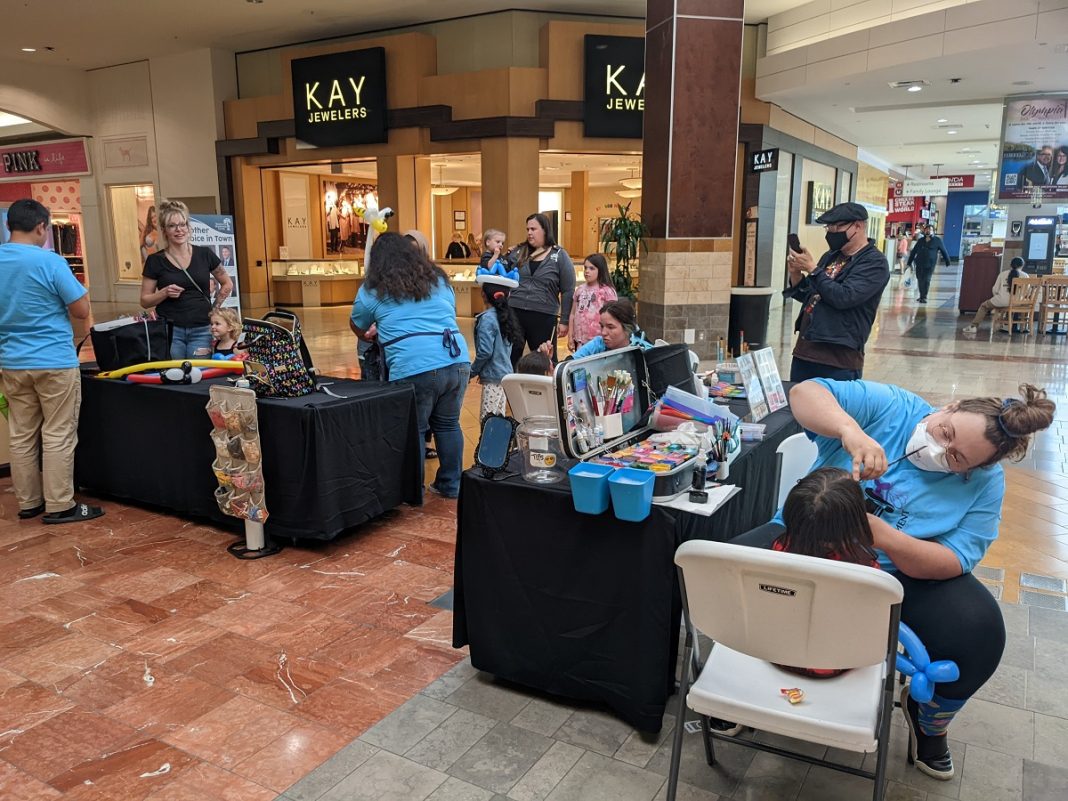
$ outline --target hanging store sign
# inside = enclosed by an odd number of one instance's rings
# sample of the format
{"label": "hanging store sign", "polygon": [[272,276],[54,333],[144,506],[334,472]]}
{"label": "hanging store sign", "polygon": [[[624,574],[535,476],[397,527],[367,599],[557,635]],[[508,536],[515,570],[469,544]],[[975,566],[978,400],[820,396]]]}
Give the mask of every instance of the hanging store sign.
{"label": "hanging store sign", "polygon": [[911,213],[915,211],[916,207],[914,197],[893,197],[889,199],[889,212],[893,214],[902,213]]}
{"label": "hanging store sign", "polygon": [[926,196],[943,196],[948,194],[950,184],[948,179],[944,177],[932,179],[906,179],[903,183],[903,187],[898,193],[899,196],[911,197]]}
{"label": "hanging store sign", "polygon": [[585,48],[584,136],[589,137],[642,138],[645,95],[644,37],[632,37],[585,35]]}
{"label": "hanging store sign", "polygon": [[948,181],[949,189],[954,189],[973,188],[975,184],[975,177],[972,173],[967,175],[953,175],[931,176],[931,180],[944,179]]}
{"label": "hanging store sign", "polygon": [[750,160],[750,170],[755,173],[769,171],[777,171],[778,167],[779,153],[779,148],[773,148],[752,153]]}
{"label": "hanging store sign", "polygon": [[44,142],[0,148],[0,181],[23,181],[30,179],[83,176],[90,174],[88,151],[85,139],[72,139],[53,142]]}
{"label": "hanging store sign", "polygon": [[330,147],[387,142],[388,136],[386,122],[386,80],[384,48],[379,47],[292,60],[291,68],[296,139],[318,147]]}

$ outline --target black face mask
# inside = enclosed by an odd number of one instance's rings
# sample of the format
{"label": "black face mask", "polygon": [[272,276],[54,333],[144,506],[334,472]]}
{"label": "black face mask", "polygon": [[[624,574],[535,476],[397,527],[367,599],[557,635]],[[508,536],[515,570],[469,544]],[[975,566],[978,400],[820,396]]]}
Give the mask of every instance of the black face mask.
{"label": "black face mask", "polygon": [[828,231],[825,235],[825,239],[830,250],[833,251],[839,251],[849,242],[849,233],[846,231],[840,231],[836,232]]}

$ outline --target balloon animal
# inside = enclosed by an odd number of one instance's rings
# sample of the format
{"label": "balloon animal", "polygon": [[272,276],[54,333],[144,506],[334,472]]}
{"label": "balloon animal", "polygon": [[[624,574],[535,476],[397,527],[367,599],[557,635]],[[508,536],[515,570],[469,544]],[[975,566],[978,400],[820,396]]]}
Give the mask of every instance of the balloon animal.
{"label": "balloon animal", "polygon": [[369,255],[373,242],[377,235],[386,232],[388,228],[388,218],[394,215],[393,209],[389,207],[379,208],[376,199],[372,194],[368,193],[364,199],[364,207],[356,207],[356,215],[370,227],[365,248],[365,255]]}
{"label": "balloon animal", "polygon": [[926,649],[916,634],[904,623],[899,624],[899,642],[904,646],[906,653],[898,653],[896,660],[897,670],[907,676],[911,677],[910,694],[918,703],[924,704],[930,702],[934,694],[934,684],[956,681],[960,676],[959,667],[955,662],[948,660],[931,661]]}

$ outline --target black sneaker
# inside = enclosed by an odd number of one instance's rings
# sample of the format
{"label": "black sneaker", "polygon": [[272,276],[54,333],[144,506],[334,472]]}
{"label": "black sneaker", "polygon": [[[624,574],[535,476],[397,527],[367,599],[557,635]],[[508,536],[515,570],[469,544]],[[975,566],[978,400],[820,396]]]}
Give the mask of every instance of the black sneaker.
{"label": "black sneaker", "polygon": [[914,764],[920,771],[937,780],[950,781],[955,774],[951,755],[949,751],[947,735],[933,736],[924,734],[920,729],[918,721],[918,704],[909,694],[909,685],[902,687],[901,705],[909,731],[908,764]]}
{"label": "black sneaker", "polygon": [[738,735],[743,730],[744,725],[712,717],[709,720],[710,731],[725,736],[732,737]]}

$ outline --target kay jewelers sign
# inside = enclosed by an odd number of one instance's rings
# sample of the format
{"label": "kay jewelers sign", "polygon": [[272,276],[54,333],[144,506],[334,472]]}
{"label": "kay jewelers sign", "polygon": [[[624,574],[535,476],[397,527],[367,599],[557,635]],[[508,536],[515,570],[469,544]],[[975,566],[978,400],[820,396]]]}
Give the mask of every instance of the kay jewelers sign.
{"label": "kay jewelers sign", "polygon": [[585,49],[584,96],[584,133],[585,137],[642,138],[643,124],[645,93],[644,37],[586,35],[584,42]]}
{"label": "kay jewelers sign", "polygon": [[385,49],[379,47],[292,60],[291,68],[296,139],[320,147],[329,147],[386,142],[388,137],[386,122],[386,94]]}

